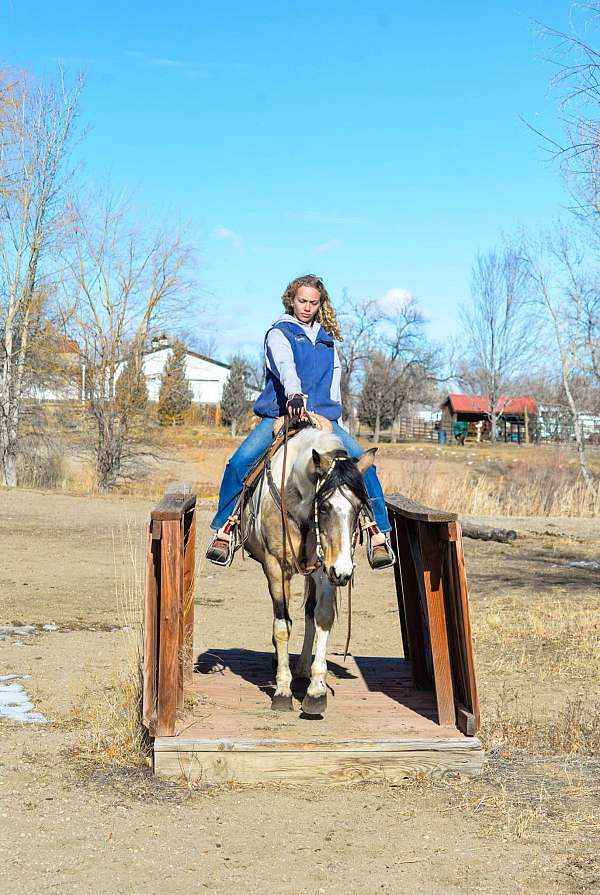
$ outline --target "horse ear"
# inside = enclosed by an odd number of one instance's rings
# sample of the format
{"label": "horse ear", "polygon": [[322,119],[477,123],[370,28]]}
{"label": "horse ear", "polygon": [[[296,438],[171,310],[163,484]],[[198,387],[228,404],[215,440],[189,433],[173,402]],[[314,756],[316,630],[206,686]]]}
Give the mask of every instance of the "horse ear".
{"label": "horse ear", "polygon": [[361,474],[365,475],[364,474],[373,464],[375,457],[375,455],[378,449],[376,448],[371,448],[364,452],[361,456],[357,461],[357,467]]}
{"label": "horse ear", "polygon": [[312,453],[313,461],[317,470],[319,470],[321,466],[321,457],[318,451],[314,449],[313,448]]}

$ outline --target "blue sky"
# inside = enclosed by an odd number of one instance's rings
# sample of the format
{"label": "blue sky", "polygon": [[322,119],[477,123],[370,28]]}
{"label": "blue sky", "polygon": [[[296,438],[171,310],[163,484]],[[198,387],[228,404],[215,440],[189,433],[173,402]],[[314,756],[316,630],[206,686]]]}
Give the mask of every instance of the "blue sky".
{"label": "blue sky", "polygon": [[81,149],[89,179],[133,190],[149,218],[187,220],[199,251],[197,275],[205,290],[209,311],[189,323],[196,334],[218,335],[224,359],[235,349],[257,349],[268,324],[279,313],[281,293],[289,278],[311,271],[323,276],[335,301],[346,287],[353,296],[380,297],[395,289],[407,289],[418,298],[430,320],[430,333],[440,341],[458,330],[456,306],[468,293],[472,257],[521,225],[536,230],[558,215],[567,201],[557,171],[522,118],[549,133],[557,133],[556,100],[547,90],[553,69],[545,58],[549,48],[533,20],[568,29],[572,4],[564,0],[471,0],[455,3],[432,0],[426,4],[372,0],[206,2],[105,2],[99,6],[66,0],[50,3],[0,0],[0,62],[50,74],[59,59],[73,72],[84,68],[88,81],[82,104],[82,119],[91,129]]}

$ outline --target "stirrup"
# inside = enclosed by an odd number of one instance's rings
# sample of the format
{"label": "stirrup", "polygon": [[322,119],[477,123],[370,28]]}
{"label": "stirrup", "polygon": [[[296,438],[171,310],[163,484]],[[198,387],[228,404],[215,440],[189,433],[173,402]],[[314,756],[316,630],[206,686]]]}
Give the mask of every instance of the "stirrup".
{"label": "stirrup", "polygon": [[384,543],[373,546],[372,541],[373,536],[380,533],[379,529],[374,521],[370,520],[362,526],[367,536],[367,555],[369,563],[372,569],[377,570],[392,567],[397,560],[386,533]]}
{"label": "stirrup", "polygon": [[[208,548],[206,554],[206,558],[211,562],[216,565],[227,567],[231,565],[237,548],[237,524],[239,520],[237,516],[230,516],[223,527],[216,534]],[[219,536],[221,532],[229,536],[228,540]],[[225,545],[221,548],[216,546],[218,544]]]}

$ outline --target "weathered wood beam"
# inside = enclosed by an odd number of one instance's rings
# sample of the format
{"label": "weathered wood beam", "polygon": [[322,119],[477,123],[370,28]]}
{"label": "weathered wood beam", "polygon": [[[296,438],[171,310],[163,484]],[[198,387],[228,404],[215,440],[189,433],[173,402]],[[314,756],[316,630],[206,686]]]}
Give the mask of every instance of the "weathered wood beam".
{"label": "weathered wood beam", "polygon": [[467,520],[461,519],[462,531],[464,537],[488,541],[493,541],[510,544],[517,538],[518,534],[515,530],[487,526],[473,523]]}

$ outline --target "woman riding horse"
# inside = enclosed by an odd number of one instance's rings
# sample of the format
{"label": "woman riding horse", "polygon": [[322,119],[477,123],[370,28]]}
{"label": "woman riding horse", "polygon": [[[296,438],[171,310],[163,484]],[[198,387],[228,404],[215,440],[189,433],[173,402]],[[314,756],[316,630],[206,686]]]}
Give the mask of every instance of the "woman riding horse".
{"label": "woman riding horse", "polygon": [[[333,433],[339,438],[351,457],[358,458],[364,453],[357,441],[340,425],[342,412],[340,383],[341,369],[334,339],[341,339],[334,311],[327,291],[321,279],[312,274],[293,279],[283,294],[282,302],[286,312],[273,323],[265,338],[266,384],[254,407],[254,411],[261,419],[260,423],[251,431],[227,464],[220,491],[218,509],[210,527],[217,532],[205,556],[215,564],[228,565],[232,558],[235,542],[233,535],[237,521],[234,511],[247,475],[272,442],[274,421],[281,416],[300,419],[309,411],[324,417],[331,422]],[[369,499],[372,521],[367,527],[369,563],[375,570],[392,565],[395,559],[386,534],[391,530],[383,493],[375,468],[371,466],[364,475],[364,482]]]}

